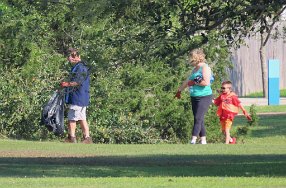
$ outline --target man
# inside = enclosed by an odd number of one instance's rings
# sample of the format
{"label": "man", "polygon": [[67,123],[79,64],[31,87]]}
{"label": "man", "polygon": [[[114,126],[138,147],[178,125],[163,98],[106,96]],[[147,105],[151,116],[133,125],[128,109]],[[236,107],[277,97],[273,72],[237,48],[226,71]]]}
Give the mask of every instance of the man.
{"label": "man", "polygon": [[69,53],[68,60],[73,66],[70,73],[70,78],[68,82],[61,82],[61,87],[66,88],[66,94],[65,99],[67,104],[69,104],[68,119],[68,138],[65,139],[65,142],[73,143],[77,142],[75,133],[76,131],[76,123],[79,122],[83,133],[83,140],[80,142],[87,144],[91,144],[92,140],[89,134],[89,127],[86,118],[86,109],[89,104],[89,94],[90,78],[87,67],[85,65],[81,60],[80,56],[77,50],[72,48],[73,49],[69,49]]}

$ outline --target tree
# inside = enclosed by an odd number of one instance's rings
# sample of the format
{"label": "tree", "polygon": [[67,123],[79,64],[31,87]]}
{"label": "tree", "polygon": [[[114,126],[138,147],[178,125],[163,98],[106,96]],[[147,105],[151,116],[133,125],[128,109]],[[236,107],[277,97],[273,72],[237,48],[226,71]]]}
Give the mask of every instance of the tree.
{"label": "tree", "polygon": [[[49,94],[42,88],[56,89],[66,67],[64,54],[69,46],[80,48],[82,57],[92,68],[91,105],[89,109],[91,130],[98,142],[113,143],[133,143],[139,140],[142,143],[153,143],[162,140],[169,142],[187,142],[192,121],[192,115],[190,110],[189,101],[186,93],[181,101],[173,100],[173,93],[177,88],[179,83],[185,78],[189,68],[186,64],[186,54],[191,48],[201,47],[205,49],[211,65],[215,65],[214,69],[217,85],[225,76],[224,67],[229,66],[228,46],[234,43],[238,43],[260,19],[261,15],[271,15],[275,10],[279,10],[285,1],[243,1],[201,0],[197,1],[189,0],[182,1],[172,0],[98,0],[58,1],[41,0],[34,1],[10,0],[5,0],[0,3],[0,20],[1,24],[0,33],[0,57],[5,61],[0,64],[3,71],[0,81],[0,85],[3,91],[0,97],[4,99],[0,105],[0,121],[1,133],[13,137],[22,138],[44,138],[38,123],[41,106]],[[207,121],[209,125],[217,127],[212,121],[217,117],[210,110]]]}
{"label": "tree", "polygon": [[285,6],[282,8],[277,12],[273,12],[273,14],[271,17],[267,17],[265,16],[261,17],[260,30],[260,47],[259,51],[262,76],[263,94],[264,98],[268,96],[268,90],[267,63],[265,55],[265,47],[268,41],[271,36],[273,30],[275,26],[275,25],[279,20],[280,15],[283,13],[286,8],[286,6]]}

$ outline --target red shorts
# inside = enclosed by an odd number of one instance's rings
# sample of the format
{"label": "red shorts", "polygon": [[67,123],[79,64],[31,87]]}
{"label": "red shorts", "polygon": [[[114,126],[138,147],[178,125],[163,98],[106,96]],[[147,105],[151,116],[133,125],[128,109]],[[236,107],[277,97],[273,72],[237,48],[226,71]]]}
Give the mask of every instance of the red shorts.
{"label": "red shorts", "polygon": [[224,131],[227,129],[229,129],[230,131],[233,121],[230,119],[226,119],[224,120],[220,120],[221,126],[221,130]]}

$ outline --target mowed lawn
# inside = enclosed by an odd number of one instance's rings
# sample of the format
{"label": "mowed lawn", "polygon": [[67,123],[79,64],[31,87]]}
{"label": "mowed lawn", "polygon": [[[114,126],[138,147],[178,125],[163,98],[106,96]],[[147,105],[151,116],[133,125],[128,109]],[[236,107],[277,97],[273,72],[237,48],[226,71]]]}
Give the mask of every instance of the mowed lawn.
{"label": "mowed lawn", "polygon": [[[10,187],[24,188],[55,187],[65,188],[74,187],[126,187],[130,188],[153,187],[286,187],[286,115],[260,116],[260,125],[252,128],[248,136],[239,138],[237,145],[211,144],[206,145],[174,144],[136,145],[114,145],[94,144],[90,145],[76,144],[67,144],[59,142],[43,142],[21,141],[4,139],[0,140],[0,188]],[[241,126],[246,124],[245,117],[236,117],[235,126]]]}

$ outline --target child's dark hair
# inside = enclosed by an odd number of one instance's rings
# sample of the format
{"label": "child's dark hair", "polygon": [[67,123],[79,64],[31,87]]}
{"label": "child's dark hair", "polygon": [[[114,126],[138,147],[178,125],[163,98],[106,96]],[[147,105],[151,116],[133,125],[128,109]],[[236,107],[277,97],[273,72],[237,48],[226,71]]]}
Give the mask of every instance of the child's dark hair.
{"label": "child's dark hair", "polygon": [[228,80],[227,81],[223,81],[222,84],[223,85],[230,85],[229,89],[230,89],[231,92],[232,90],[232,82]]}
{"label": "child's dark hair", "polygon": [[223,81],[222,84],[223,85],[227,84],[232,85],[232,82],[228,80],[227,81]]}

